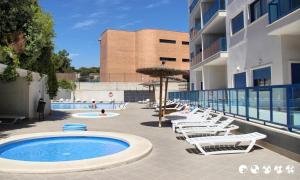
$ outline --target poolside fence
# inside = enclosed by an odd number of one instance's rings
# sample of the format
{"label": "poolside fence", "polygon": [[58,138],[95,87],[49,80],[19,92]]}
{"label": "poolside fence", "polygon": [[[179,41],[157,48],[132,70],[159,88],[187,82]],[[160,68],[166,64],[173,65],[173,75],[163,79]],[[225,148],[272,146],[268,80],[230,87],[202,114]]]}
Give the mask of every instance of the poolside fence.
{"label": "poolside fence", "polygon": [[273,86],[255,87],[239,88],[219,89],[215,90],[193,91],[169,92],[169,100],[179,100],[180,102],[204,108],[211,107],[213,110],[236,116],[242,117],[249,121],[256,120],[264,122],[264,124],[268,123],[286,127],[289,131],[298,130],[300,129],[300,85],[277,85]]}

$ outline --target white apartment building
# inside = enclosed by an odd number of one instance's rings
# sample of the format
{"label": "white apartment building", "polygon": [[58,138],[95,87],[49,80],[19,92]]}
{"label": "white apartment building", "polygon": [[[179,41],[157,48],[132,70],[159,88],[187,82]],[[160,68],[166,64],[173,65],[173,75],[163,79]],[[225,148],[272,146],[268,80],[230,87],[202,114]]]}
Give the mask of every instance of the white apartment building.
{"label": "white apartment building", "polygon": [[300,0],[199,0],[189,0],[190,14],[190,35],[191,65],[190,70],[191,80],[191,89],[198,90],[204,89],[237,88],[257,86],[293,84],[300,84]]}

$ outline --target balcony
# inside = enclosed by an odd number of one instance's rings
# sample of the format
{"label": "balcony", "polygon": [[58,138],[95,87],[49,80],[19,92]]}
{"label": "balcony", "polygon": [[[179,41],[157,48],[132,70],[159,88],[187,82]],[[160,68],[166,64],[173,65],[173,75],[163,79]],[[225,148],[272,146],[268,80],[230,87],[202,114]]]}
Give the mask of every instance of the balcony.
{"label": "balcony", "polygon": [[300,8],[300,0],[273,0],[269,5],[269,20],[270,24],[271,24],[281,18],[291,13]]}
{"label": "balcony", "polygon": [[272,0],[269,4],[269,23],[268,30],[270,35],[300,35],[300,30],[299,32],[300,26],[300,0]]}
{"label": "balcony", "polygon": [[192,58],[191,65],[191,67],[196,65],[200,63],[201,61],[202,63],[202,52],[199,52],[196,56]]}
{"label": "balcony", "polygon": [[204,50],[204,60],[220,52],[224,52],[227,51],[227,45],[226,38],[224,37],[222,37],[216,40],[212,43],[206,48]]}
{"label": "balcony", "polygon": [[203,21],[205,26],[209,21],[217,12],[223,10],[224,12],[225,8],[225,0],[215,0],[214,4],[203,14]]}
{"label": "balcony", "polygon": [[196,37],[198,33],[201,29],[201,22],[197,23],[196,23],[194,27],[190,30],[190,37],[192,41],[195,37]]}
{"label": "balcony", "polygon": [[191,13],[196,6],[198,4],[199,0],[193,0],[193,1],[189,8],[190,12]]}

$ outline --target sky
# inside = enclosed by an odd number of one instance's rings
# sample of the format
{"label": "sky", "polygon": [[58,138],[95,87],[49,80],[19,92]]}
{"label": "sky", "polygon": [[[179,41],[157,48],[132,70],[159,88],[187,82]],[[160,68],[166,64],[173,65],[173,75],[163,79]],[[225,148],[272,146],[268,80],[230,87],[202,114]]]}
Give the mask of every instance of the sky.
{"label": "sky", "polygon": [[70,53],[70,57],[72,60],[72,65],[77,68],[84,67],[100,66],[100,48],[98,40],[101,36],[101,33],[107,29],[117,29],[134,31],[135,30],[150,28],[172,30],[183,32],[188,32],[188,5],[186,0],[40,0],[40,5],[43,7],[44,11],[50,13],[54,20],[54,27],[56,35],[55,40],[55,51],[65,49]]}

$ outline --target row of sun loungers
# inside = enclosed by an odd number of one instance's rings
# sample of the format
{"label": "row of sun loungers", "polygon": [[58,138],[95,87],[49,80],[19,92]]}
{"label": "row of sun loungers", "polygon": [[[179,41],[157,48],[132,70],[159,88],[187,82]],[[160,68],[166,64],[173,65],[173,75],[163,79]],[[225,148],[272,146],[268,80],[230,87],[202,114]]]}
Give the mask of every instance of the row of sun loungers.
{"label": "row of sun loungers", "polygon": [[15,124],[19,122],[23,121],[27,118],[25,116],[11,115],[0,115],[0,124]]}
{"label": "row of sun loungers", "polygon": [[248,153],[254,146],[257,140],[260,140],[266,138],[266,135],[256,132],[245,134],[235,135],[231,134],[231,132],[238,129],[239,127],[233,124],[234,118],[230,117],[226,117],[220,113],[215,116],[211,116],[213,115],[212,109],[207,109],[202,112],[197,108],[196,108],[187,113],[185,112],[180,112],[172,113],[168,115],[169,117],[176,116],[180,116],[184,118],[182,119],[172,120],[172,129],[175,133],[180,134],[185,137],[186,141],[190,144],[195,146],[202,154],[207,155],[214,154],[237,153]]}

